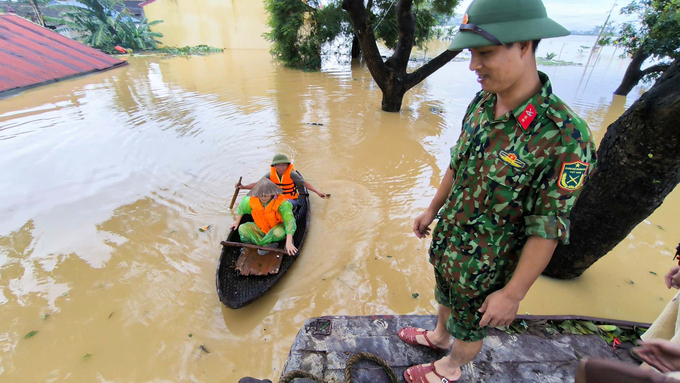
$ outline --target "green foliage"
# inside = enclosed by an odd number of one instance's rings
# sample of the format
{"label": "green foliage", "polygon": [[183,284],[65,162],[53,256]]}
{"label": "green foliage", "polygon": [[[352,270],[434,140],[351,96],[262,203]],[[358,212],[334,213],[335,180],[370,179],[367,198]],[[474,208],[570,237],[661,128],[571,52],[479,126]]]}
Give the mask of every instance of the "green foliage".
{"label": "green foliage", "polygon": [[[205,45],[199,45],[192,47],[188,46],[182,47],[164,47],[158,50],[159,52],[164,53],[171,56],[181,56],[204,55],[214,53],[220,53],[225,50],[222,48],[217,48]],[[201,230],[204,228],[199,228],[199,231],[207,231],[211,225],[208,225],[206,230]]]}
{"label": "green foliage", "polygon": [[124,48],[137,51],[155,49],[161,42],[156,39],[164,36],[160,33],[151,31],[151,27],[163,21],[159,20],[150,22],[144,17],[136,25],[127,8],[120,12],[115,11],[114,7],[122,5],[122,0],[77,0],[83,6],[67,6],[56,4],[52,7],[66,8],[67,11],[60,13],[60,18],[45,18],[54,23],[60,22],[67,26],[73,31],[81,35],[80,39],[83,43],[108,53],[116,52],[114,47],[118,45]]}
{"label": "green foliage", "polygon": [[[287,67],[305,70],[319,70],[321,65],[321,46],[341,36],[346,42],[350,42],[354,36],[348,13],[341,8],[342,0],[331,0],[321,8],[319,0],[264,0],[266,9],[269,13],[268,24],[272,29],[263,36],[273,44],[270,51],[274,58],[284,63]],[[431,38],[443,36],[443,32],[435,27],[440,21],[453,15],[459,0],[414,0],[412,10],[416,20],[414,45],[422,48]],[[396,47],[399,34],[396,21],[395,0],[369,0],[367,8],[368,17],[374,29],[375,36],[391,49]]]}
{"label": "green foliage", "polygon": [[553,52],[548,52],[550,53],[546,53],[545,59],[548,60],[553,60],[556,56],[557,54]]}
{"label": "green foliage", "polygon": [[637,16],[638,20],[621,24],[619,37],[609,36],[602,42],[605,44],[611,44],[623,47],[628,54],[635,55],[640,49],[647,55],[658,60],[680,58],[680,0],[634,0],[627,6],[621,9],[621,14]]}
{"label": "green foliage", "polygon": [[312,70],[320,70],[321,60],[321,40],[316,7],[320,4],[316,1],[310,1],[309,5],[300,0],[265,0],[265,7],[269,14],[268,23],[272,30],[264,34],[265,38],[273,44],[270,50],[273,57],[281,61],[287,66],[295,69]]}
{"label": "green foliage", "polygon": [[[415,34],[414,39],[414,45],[422,49],[429,40],[438,35],[435,29],[440,19],[453,15],[455,7],[458,5],[458,0],[413,0],[412,11],[416,20]],[[397,25],[396,12],[393,0],[376,0],[370,12],[371,20],[374,20],[374,25],[376,38],[382,40],[385,45],[391,49],[396,48],[399,35]]]}
{"label": "green foliage", "polygon": [[628,328],[621,328],[617,326],[604,324],[598,325],[590,321],[575,320],[553,321],[548,321],[544,320],[538,321],[526,321],[517,319],[511,325],[498,327],[497,328],[509,334],[522,334],[526,332],[533,334],[537,334],[541,333],[551,336],[556,333],[577,335],[597,335],[611,345],[616,338],[621,342],[634,342],[640,339],[640,336],[647,330],[638,327]]}

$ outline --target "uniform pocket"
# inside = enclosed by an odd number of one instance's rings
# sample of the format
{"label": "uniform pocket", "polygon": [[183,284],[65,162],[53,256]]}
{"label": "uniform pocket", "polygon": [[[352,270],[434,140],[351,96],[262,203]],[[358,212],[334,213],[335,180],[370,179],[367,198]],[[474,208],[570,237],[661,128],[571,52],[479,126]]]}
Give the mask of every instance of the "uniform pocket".
{"label": "uniform pocket", "polygon": [[530,186],[532,178],[532,175],[529,169],[522,170],[512,166],[500,160],[496,160],[490,170],[486,175],[486,194],[485,204],[489,218],[500,227],[510,223],[520,223],[524,209],[523,204],[524,197]]}
{"label": "uniform pocket", "polygon": [[441,269],[441,273],[447,281],[457,292],[457,294],[472,299],[478,296],[482,292],[488,289],[488,280],[492,278],[495,269],[494,265],[487,260],[481,259],[481,254],[474,250],[472,246],[462,245],[454,249],[449,249],[444,255]]}

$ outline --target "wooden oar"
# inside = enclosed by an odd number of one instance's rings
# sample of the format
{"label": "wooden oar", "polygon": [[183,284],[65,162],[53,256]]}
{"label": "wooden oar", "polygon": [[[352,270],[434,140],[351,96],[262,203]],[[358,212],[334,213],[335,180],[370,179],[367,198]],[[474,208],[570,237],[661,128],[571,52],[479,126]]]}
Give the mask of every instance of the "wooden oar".
{"label": "wooden oar", "polygon": [[[237,187],[234,194],[230,205],[230,209],[232,209],[236,200],[237,197],[240,190],[241,189]],[[241,185],[242,177],[242,175],[239,179],[238,184],[236,185]]]}
{"label": "wooden oar", "polygon": [[221,245],[226,246],[240,247],[244,247],[253,249],[262,250],[270,252],[274,252],[283,254],[287,254],[287,253],[284,249],[274,248],[265,247],[249,244],[238,242],[225,241],[221,241]]}

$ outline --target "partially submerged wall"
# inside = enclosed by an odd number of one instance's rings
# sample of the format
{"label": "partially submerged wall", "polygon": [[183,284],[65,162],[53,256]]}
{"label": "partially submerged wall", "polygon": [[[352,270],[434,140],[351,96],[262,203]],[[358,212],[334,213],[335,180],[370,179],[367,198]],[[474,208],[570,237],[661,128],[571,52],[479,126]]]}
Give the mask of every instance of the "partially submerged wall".
{"label": "partially submerged wall", "polygon": [[266,23],[267,15],[262,0],[152,0],[144,3],[144,13],[149,20],[163,20],[163,22],[153,27],[154,31],[163,33],[164,37],[160,39],[165,46],[192,46],[203,44],[220,48],[235,49],[269,49],[269,43],[261,36],[267,29]]}

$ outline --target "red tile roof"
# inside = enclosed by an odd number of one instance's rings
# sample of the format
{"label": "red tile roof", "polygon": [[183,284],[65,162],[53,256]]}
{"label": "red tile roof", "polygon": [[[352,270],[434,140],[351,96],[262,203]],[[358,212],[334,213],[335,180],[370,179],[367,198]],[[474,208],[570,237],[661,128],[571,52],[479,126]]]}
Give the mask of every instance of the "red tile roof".
{"label": "red tile roof", "polygon": [[0,97],[11,91],[72,77],[110,69],[127,63],[96,50],[14,15],[0,15]]}

